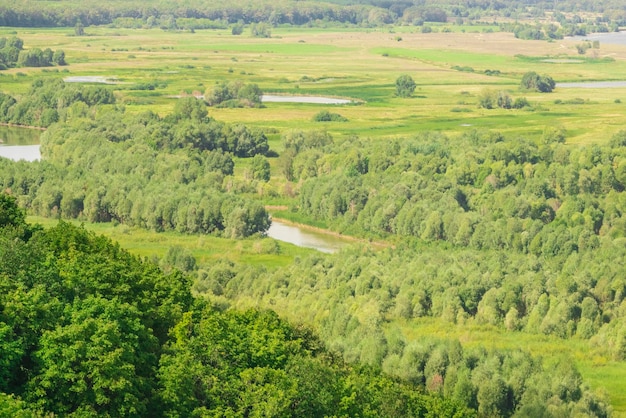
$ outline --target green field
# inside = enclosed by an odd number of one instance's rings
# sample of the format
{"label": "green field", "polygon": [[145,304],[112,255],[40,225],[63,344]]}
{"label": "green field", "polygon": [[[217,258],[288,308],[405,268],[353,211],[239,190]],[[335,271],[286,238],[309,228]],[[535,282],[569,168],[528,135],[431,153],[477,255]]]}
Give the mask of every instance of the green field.
{"label": "green field", "polygon": [[[99,75],[117,78],[117,95],[131,112],[148,108],[164,114],[171,110],[177,95],[204,91],[217,82],[233,80],[256,83],[267,93],[318,95],[349,98],[361,101],[360,105],[331,106],[350,121],[342,124],[321,124],[310,121],[314,113],[330,106],[281,103],[268,103],[264,109],[211,109],[210,114],[219,120],[246,123],[268,129],[327,129],[339,137],[359,136],[381,138],[405,135],[424,130],[437,130],[454,135],[470,128],[496,130],[524,136],[536,136],[547,126],[563,126],[568,130],[568,142],[580,144],[604,141],[620,128],[616,115],[622,113],[624,104],[614,102],[623,97],[626,89],[557,89],[549,94],[518,91],[523,72],[534,71],[550,75],[558,82],[588,80],[624,80],[626,76],[623,48],[606,45],[582,58],[577,54],[574,41],[547,42],[519,40],[507,33],[402,33],[402,42],[397,42],[395,33],[346,29],[336,32],[313,29],[276,28],[271,39],[252,38],[247,35],[233,36],[227,31],[213,30],[174,33],[158,29],[144,30],[89,28],[86,37],[74,37],[70,29],[29,29],[16,31],[28,47],[51,47],[65,50],[70,66],[53,69],[13,69],[0,73],[0,82],[4,90],[23,93],[35,77],[64,77],[72,75]],[[477,96],[485,89],[509,91],[512,97],[526,97],[534,110],[477,109]],[[394,98],[394,81],[402,73],[411,74],[418,86],[413,98]],[[158,86],[155,90],[135,90],[133,85],[151,82]],[[573,63],[549,63],[550,58],[577,60]],[[0,29],[0,36],[16,32],[13,28]],[[499,71],[498,75],[485,75],[485,70]]]}

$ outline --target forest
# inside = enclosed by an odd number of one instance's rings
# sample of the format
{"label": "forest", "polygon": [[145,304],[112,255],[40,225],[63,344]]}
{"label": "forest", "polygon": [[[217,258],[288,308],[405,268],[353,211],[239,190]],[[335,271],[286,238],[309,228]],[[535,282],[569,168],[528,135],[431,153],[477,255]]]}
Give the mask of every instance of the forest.
{"label": "forest", "polygon": [[422,393],[409,383],[401,383],[370,368],[349,366],[326,350],[320,340],[308,328],[292,326],[270,311],[239,311],[225,310],[191,294],[190,280],[177,269],[166,275],[153,263],[137,258],[107,239],[66,223],[44,231],[39,225],[27,224],[13,197],[0,193],[0,273],[2,290],[0,298],[0,413],[4,416],[44,417],[53,415],[62,416],[325,416],[471,416],[472,412],[461,403]]}
{"label": "forest", "polygon": [[[40,161],[0,161],[0,416],[138,416],[519,417],[620,416],[626,412],[626,131],[621,122],[623,85],[602,90],[593,83],[618,83],[626,79],[625,48],[591,38],[568,39],[568,35],[610,34],[626,24],[618,2],[421,1],[409,2],[362,1],[249,3],[167,2],[9,2],[0,6],[0,58],[11,55],[0,75],[0,124],[40,130]],[[350,243],[334,254],[295,248],[266,235],[276,220],[344,239]],[[266,101],[268,95],[322,99],[321,103]],[[40,56],[60,67],[38,68]],[[114,232],[115,241],[93,230]],[[565,87],[583,81],[592,86]]]}

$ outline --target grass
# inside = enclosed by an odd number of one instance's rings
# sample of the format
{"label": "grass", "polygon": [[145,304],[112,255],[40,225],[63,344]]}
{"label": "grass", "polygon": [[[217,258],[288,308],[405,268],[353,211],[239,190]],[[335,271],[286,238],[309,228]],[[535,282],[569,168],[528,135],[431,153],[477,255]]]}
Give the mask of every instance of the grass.
{"label": "grass", "polygon": [[[599,57],[577,55],[574,41],[543,42],[517,40],[509,33],[486,33],[494,28],[446,25],[452,32],[423,34],[413,27],[377,29],[337,28],[332,29],[279,27],[274,29],[272,39],[232,36],[228,30],[198,30],[194,33],[163,31],[159,29],[117,29],[90,26],[85,37],[72,36],[73,28],[18,29],[16,34],[24,39],[26,47],[63,49],[70,64],[59,72],[43,72],[39,69],[16,68],[1,72],[0,83],[3,91],[22,95],[35,77],[63,77],[69,75],[113,75],[125,84],[116,85],[117,94],[130,112],[140,112],[148,108],[163,115],[172,111],[176,99],[170,98],[183,92],[203,91],[217,82],[236,80],[256,83],[266,92],[346,97],[364,101],[360,106],[340,106],[340,111],[350,122],[328,128],[338,137],[362,136],[382,139],[412,134],[419,130],[437,130],[452,135],[462,133],[469,126],[520,135],[530,123],[546,126],[565,125],[575,135],[567,139],[573,144],[604,142],[620,129],[616,116],[624,110],[614,101],[624,95],[624,89],[559,89],[550,94],[519,92],[518,87],[522,73],[530,70],[551,75],[556,81],[626,79],[626,50],[605,44],[595,52]],[[229,122],[240,122],[280,132],[290,129],[320,129],[310,118],[320,110],[320,105],[284,103],[270,103],[263,109],[210,109],[211,116]],[[485,88],[510,91],[513,97],[524,96],[534,105],[546,108],[542,113],[494,110],[487,112],[477,108],[477,95]],[[395,80],[401,73],[411,74],[418,86],[413,99],[394,98]],[[565,103],[577,97],[598,101],[583,108],[571,104],[553,105],[556,99]],[[162,87],[150,92],[131,90],[134,85],[145,82],[162,83]],[[582,61],[576,64],[544,62],[553,57]],[[484,70],[499,70],[498,76],[486,76]],[[462,100],[465,111],[455,112]],[[470,66],[475,72],[457,71]],[[562,113],[572,113],[572,117],[562,118]],[[469,92],[470,96],[460,96],[461,91]],[[0,28],[0,33],[16,30]]]}
{"label": "grass", "polygon": [[[235,240],[197,234],[182,234],[174,232],[157,233],[138,228],[112,223],[82,223],[78,221],[68,221],[76,225],[82,225],[88,230],[107,237],[117,242],[131,253],[141,257],[152,258],[162,258],[172,246],[180,246],[189,249],[196,259],[199,265],[212,263],[220,259],[227,259],[235,262],[254,265],[262,265],[270,269],[278,268],[291,264],[296,256],[305,256],[315,251],[278,241],[279,254],[260,254],[261,240],[271,240],[271,238],[252,238],[240,240]],[[38,217],[28,217],[28,222],[41,224],[46,228],[55,226],[59,221],[53,219]]]}

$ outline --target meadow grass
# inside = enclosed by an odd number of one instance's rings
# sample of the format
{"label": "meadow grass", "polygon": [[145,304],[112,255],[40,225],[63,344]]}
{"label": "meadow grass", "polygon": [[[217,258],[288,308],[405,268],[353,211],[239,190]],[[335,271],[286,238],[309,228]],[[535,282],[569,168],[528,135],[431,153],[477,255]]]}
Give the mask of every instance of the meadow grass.
{"label": "meadow grass", "polygon": [[[234,262],[255,265],[262,265],[270,269],[278,268],[291,264],[296,256],[305,256],[316,251],[276,240],[279,250],[279,254],[264,254],[260,249],[262,240],[272,240],[272,238],[255,237],[239,240],[235,240],[200,234],[183,234],[175,232],[166,232],[158,233],[139,228],[119,224],[107,223],[85,223],[74,220],[67,220],[72,224],[83,225],[86,230],[105,236],[118,243],[129,252],[142,258],[159,259],[163,257],[171,247],[179,246],[188,249],[196,259],[199,265],[210,264],[218,260],[227,259]],[[40,224],[46,228],[57,226],[58,220],[40,217],[28,216],[28,222]]]}
{"label": "meadow grass", "polygon": [[[463,133],[469,128],[497,130],[514,135],[528,136],[527,128],[540,133],[547,126],[564,126],[570,135],[568,142],[575,144],[604,142],[621,128],[617,116],[623,112],[623,105],[614,102],[626,94],[626,88],[606,89],[558,88],[550,94],[519,91],[519,81],[526,70],[546,73],[558,81],[626,79],[626,48],[606,45],[584,57],[576,53],[575,41],[565,40],[554,42],[517,40],[509,33],[489,33],[490,27],[451,26],[452,32],[421,34],[413,26],[378,29],[340,28],[333,29],[281,27],[273,29],[273,38],[265,39],[231,35],[228,30],[199,30],[194,33],[165,31],[158,29],[122,29],[90,26],[86,31],[89,36],[75,37],[72,28],[30,29],[0,28],[0,35],[17,32],[27,47],[64,49],[70,66],[51,69],[14,68],[0,73],[0,89],[22,95],[36,77],[64,77],[68,75],[101,75],[117,77],[116,93],[129,112],[140,112],[149,109],[164,115],[172,111],[177,95],[195,92],[203,93],[215,83],[236,80],[258,84],[264,92],[345,97],[360,101],[360,105],[330,107],[347,118],[347,124],[323,124],[312,122],[312,115],[330,106],[309,104],[269,103],[262,109],[209,109],[210,115],[225,122],[241,122],[280,133],[290,129],[326,129],[340,137],[394,138],[425,130],[435,130],[452,135]],[[478,109],[478,97],[484,89],[508,91],[512,97],[526,97],[537,111],[496,110]],[[395,98],[395,78],[404,73],[411,75],[418,86],[412,99]],[[159,86],[153,91],[135,90],[134,85],[154,82]],[[573,63],[545,62],[552,57],[569,60]],[[582,105],[569,104],[574,98],[590,102]],[[485,70],[500,71],[495,77],[485,74]]]}

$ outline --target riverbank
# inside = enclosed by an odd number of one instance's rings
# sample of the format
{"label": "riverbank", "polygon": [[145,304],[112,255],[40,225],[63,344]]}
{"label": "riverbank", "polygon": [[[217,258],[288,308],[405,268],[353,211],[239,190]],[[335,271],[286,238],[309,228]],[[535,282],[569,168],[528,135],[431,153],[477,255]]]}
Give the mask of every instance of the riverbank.
{"label": "riverbank", "polygon": [[8,123],[0,122],[0,126],[15,128],[26,129],[30,129],[43,131],[47,130],[47,128],[27,125],[23,125]]}

